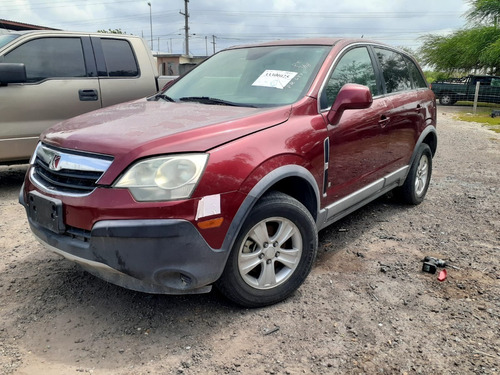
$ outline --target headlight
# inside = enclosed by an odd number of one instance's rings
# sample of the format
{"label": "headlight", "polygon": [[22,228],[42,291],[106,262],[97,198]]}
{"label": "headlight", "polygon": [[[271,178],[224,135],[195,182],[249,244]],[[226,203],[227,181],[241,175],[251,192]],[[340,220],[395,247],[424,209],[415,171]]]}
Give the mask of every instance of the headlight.
{"label": "headlight", "polygon": [[184,154],[179,155],[151,158],[137,163],[131,166],[121,178],[115,183],[114,187],[119,188],[127,188],[132,194],[137,201],[162,201],[189,198],[194,190],[202,174],[208,159],[208,154]]}

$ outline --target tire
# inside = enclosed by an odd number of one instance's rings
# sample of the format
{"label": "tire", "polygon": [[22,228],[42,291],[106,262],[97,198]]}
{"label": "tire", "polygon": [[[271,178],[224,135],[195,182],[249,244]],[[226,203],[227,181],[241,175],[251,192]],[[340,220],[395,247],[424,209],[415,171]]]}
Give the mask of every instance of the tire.
{"label": "tire", "polygon": [[419,147],[415,158],[404,183],[399,189],[399,195],[402,201],[409,204],[418,205],[423,201],[427,192],[431,177],[432,171],[432,153],[430,147],[423,142]]}
{"label": "tire", "polygon": [[456,103],[456,101],[452,95],[447,93],[444,94],[443,93],[439,99],[440,104],[443,105],[452,105]]}
{"label": "tire", "polygon": [[221,293],[237,304],[246,307],[259,307],[274,304],[283,300],[289,296],[304,282],[312,267],[317,252],[318,236],[315,223],[310,213],[300,202],[285,194],[277,192],[272,192],[262,197],[252,210],[242,227],[229,256],[226,266],[220,279],[216,282],[216,286]]}

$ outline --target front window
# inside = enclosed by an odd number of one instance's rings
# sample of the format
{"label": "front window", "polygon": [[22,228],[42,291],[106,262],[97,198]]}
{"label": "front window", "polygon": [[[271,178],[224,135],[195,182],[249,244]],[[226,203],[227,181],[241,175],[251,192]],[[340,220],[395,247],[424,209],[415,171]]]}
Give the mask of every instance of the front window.
{"label": "front window", "polygon": [[26,68],[27,82],[37,82],[49,78],[87,77],[82,46],[80,38],[64,38],[48,37],[28,41],[5,55],[3,62],[10,63],[24,63]]}
{"label": "front window", "polygon": [[243,48],[223,51],[215,55],[192,71],[163,93],[174,101],[187,101],[199,98],[212,98],[236,105],[261,107],[291,104],[303,97],[316,75],[330,48],[326,46],[271,46],[265,47]]}
{"label": "front window", "polygon": [[372,95],[376,95],[377,90],[375,73],[370,56],[366,47],[359,47],[350,50],[343,55],[337,64],[328,81],[326,86],[321,94],[321,109],[325,109],[331,107],[341,89],[345,84],[354,83],[364,85],[370,88]]}

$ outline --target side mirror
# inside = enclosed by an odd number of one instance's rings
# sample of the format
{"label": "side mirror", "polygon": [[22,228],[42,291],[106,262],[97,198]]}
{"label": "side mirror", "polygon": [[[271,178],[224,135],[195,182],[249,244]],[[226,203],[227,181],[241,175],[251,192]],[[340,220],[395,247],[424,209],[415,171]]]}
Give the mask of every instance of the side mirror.
{"label": "side mirror", "polygon": [[22,63],[0,63],[0,85],[5,85],[9,83],[23,83],[27,81],[25,65]]}
{"label": "side mirror", "polygon": [[337,125],[345,110],[354,109],[365,109],[370,107],[373,101],[373,99],[370,90],[367,86],[349,83],[344,85],[339,92],[327,116],[328,124]]}

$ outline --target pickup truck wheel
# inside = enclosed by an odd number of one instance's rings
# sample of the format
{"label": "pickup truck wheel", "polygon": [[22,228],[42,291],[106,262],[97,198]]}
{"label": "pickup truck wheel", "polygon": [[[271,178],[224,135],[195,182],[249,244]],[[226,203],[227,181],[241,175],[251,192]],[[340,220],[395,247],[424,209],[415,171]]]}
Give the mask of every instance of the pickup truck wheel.
{"label": "pickup truck wheel", "polygon": [[318,239],[316,225],[310,213],[300,202],[285,194],[277,192],[273,192],[264,196],[254,207],[243,225],[230,254],[223,274],[216,284],[219,291],[234,302],[245,307],[255,307],[264,306],[276,303],[288,297],[303,283],[310,271],[316,255]]}
{"label": "pickup truck wheel", "polygon": [[402,200],[406,203],[416,205],[420,204],[424,199],[430,182],[432,170],[432,153],[429,146],[423,142],[419,147],[417,154],[406,179],[399,192]]}
{"label": "pickup truck wheel", "polygon": [[445,105],[452,105],[456,103],[456,101],[452,95],[450,94],[442,94],[440,98],[439,99],[440,104]]}

